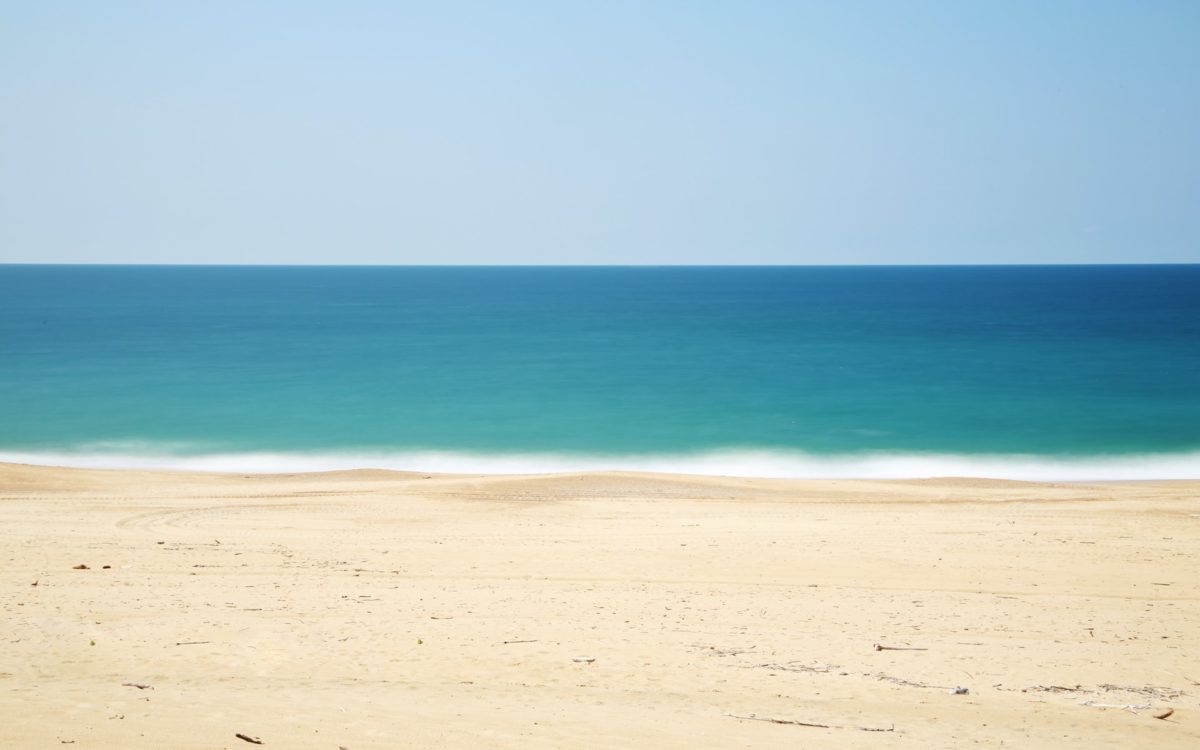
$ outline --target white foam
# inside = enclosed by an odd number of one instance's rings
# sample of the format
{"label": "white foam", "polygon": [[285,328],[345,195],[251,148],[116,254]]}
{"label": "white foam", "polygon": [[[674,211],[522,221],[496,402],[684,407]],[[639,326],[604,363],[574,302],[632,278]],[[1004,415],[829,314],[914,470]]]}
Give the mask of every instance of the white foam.
{"label": "white foam", "polygon": [[1052,457],[1028,455],[981,455],[881,453],[862,455],[816,455],[789,451],[724,450],[695,454],[660,454],[611,456],[560,454],[516,454],[498,455],[427,451],[400,452],[228,453],[181,452],[180,446],[158,446],[121,444],[59,452],[0,452],[0,461],[7,462],[87,468],[168,469],[188,471],[262,473],[319,471],[373,468],[442,473],[529,474],[616,470],[772,478],[830,478],[895,479],[954,476],[1043,481],[1074,481],[1188,479],[1200,478],[1200,452],[1112,456]]}

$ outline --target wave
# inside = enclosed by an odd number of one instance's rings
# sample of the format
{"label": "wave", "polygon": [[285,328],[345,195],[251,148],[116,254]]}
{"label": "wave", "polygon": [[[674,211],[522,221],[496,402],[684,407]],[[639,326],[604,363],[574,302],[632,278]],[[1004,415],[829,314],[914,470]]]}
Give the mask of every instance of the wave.
{"label": "wave", "polygon": [[110,443],[52,452],[0,452],[1,462],[106,469],[160,469],[209,472],[286,473],[374,468],[435,473],[477,474],[537,474],[603,471],[632,471],[744,477],[816,479],[905,479],[954,476],[1039,481],[1090,481],[1200,479],[1200,452],[1129,455],[1062,456],[885,453],[821,455],[779,450],[721,450],[691,454],[584,455],[543,453],[521,454],[494,454],[427,451],[379,452],[195,452],[182,445]]}

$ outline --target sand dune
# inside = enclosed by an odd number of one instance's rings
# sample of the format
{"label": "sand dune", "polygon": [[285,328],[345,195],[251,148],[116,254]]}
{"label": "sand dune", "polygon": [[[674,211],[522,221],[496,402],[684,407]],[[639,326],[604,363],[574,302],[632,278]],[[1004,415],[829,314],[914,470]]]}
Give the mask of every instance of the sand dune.
{"label": "sand dune", "polygon": [[0,608],[0,746],[18,748],[251,748],[238,732],[277,748],[514,747],[1156,747],[1200,747],[1200,482],[1050,484],[964,479],[901,481],[789,481],[618,473],[541,476],[452,476],[376,471],[283,475],[234,475],[54,469],[0,464]]}

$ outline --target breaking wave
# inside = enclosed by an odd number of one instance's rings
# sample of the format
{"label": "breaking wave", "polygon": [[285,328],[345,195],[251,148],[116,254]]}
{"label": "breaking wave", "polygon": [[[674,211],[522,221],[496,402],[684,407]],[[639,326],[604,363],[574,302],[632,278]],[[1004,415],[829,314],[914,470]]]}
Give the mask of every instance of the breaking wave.
{"label": "breaking wave", "polygon": [[288,452],[201,452],[180,444],[109,443],[88,445],[65,451],[0,451],[1,462],[89,468],[124,469],[161,469],[212,472],[275,473],[362,469],[370,468],[437,473],[534,474],[597,471],[635,471],[747,477],[833,479],[837,478],[896,479],[954,476],[1040,481],[1071,481],[1200,479],[1200,452],[1129,455],[1064,456],[882,453],[822,455],[780,450],[721,450],[691,454],[594,455],[541,453],[498,454],[422,451]]}

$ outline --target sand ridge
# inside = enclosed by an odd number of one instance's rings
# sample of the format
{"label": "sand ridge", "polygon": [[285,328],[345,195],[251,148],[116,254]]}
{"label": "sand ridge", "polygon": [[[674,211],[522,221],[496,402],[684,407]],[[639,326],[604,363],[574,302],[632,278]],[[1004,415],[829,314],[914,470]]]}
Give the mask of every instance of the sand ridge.
{"label": "sand ridge", "polygon": [[0,464],[0,581],[0,745],[15,747],[251,747],[238,733],[286,748],[517,747],[1197,747],[1200,734],[1200,482],[1034,483],[956,478],[900,481],[792,481],[611,472],[546,476],[458,476],[379,471],[262,475],[79,470]]}

